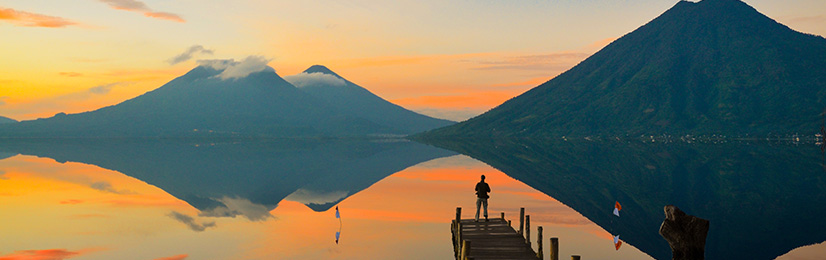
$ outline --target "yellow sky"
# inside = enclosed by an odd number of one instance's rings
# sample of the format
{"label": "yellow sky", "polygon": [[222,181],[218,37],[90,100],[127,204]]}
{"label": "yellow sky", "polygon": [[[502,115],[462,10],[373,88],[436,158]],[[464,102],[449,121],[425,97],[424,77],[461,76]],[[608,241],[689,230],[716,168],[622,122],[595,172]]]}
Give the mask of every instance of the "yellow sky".
{"label": "yellow sky", "polygon": [[[249,55],[260,55],[272,59],[269,64],[282,76],[295,74],[314,64],[322,64],[382,97],[410,109],[439,117],[460,120],[476,115],[563,72],[610,42],[644,24],[674,5],[676,1],[642,0],[613,1],[601,0],[579,1],[381,1],[361,0],[339,1],[275,1],[253,0],[222,1],[174,0],[88,0],[70,1],[48,0],[0,1],[0,115],[23,121],[51,116],[59,112],[78,113],[118,103],[156,88],[194,67],[197,59],[242,59]],[[765,14],[799,31],[826,36],[826,2],[819,0],[793,0],[789,1],[747,0],[749,4]],[[176,63],[170,61],[195,46],[202,48]]]}

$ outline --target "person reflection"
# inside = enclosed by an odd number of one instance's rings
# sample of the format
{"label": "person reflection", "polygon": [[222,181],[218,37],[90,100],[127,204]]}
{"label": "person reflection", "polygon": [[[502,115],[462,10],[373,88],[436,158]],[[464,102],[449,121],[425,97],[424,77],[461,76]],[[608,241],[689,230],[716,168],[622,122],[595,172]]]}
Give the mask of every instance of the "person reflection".
{"label": "person reflection", "polygon": [[477,183],[475,188],[477,197],[476,208],[475,221],[479,222],[480,207],[484,207],[484,213],[485,221],[488,222],[488,201],[489,195],[487,194],[491,191],[489,185],[485,181],[485,175],[481,175],[481,179],[479,183]]}
{"label": "person reflection", "polygon": [[339,232],[338,230],[335,234],[335,239],[336,244],[339,244],[340,235],[342,228],[342,222],[338,207],[337,205],[336,207],[336,211],[335,216],[338,220],[339,219],[340,223]]}

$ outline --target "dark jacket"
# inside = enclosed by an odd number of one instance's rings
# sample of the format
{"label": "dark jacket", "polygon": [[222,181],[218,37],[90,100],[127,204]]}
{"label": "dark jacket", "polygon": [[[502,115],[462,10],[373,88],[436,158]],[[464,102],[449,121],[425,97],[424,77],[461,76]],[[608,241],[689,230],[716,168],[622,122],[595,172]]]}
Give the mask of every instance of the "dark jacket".
{"label": "dark jacket", "polygon": [[480,198],[486,199],[490,197],[489,196],[488,193],[491,191],[489,186],[487,183],[479,181],[481,182],[477,183],[475,190],[476,190],[477,197]]}

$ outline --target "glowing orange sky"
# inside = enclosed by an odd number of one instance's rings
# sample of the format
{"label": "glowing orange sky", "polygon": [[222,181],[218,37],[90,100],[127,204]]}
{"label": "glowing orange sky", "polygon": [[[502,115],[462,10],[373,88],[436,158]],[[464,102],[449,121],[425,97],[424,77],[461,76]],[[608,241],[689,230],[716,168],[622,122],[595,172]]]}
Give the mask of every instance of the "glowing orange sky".
{"label": "glowing orange sky", "polygon": [[[469,1],[385,1],[363,0],[337,1],[268,1],[246,0],[226,2],[138,0],[111,0],[67,1],[34,0],[26,1],[0,0],[0,69],[0,115],[22,120],[51,116],[59,112],[78,113],[118,103],[156,88],[194,67],[197,59],[241,59],[249,55],[260,55],[273,59],[269,64],[282,76],[295,74],[314,64],[326,65],[344,77],[387,99],[413,110],[459,121],[478,114],[563,72],[610,42],[644,24],[674,5],[676,1],[641,0],[625,1],[529,1],[523,2]],[[745,0],[761,12],[799,31],[821,35],[826,34],[826,2],[819,0]],[[202,46],[206,52],[197,52],[180,62],[169,62],[193,46]]]}

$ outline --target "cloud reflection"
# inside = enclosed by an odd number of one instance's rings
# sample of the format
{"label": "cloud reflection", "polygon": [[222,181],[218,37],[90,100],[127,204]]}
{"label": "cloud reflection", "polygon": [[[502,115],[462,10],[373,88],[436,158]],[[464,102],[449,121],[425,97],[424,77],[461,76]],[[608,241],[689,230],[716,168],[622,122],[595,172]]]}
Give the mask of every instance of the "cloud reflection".
{"label": "cloud reflection", "polygon": [[172,211],[169,216],[178,221],[185,224],[192,230],[197,232],[201,232],[205,230],[210,227],[214,227],[216,226],[215,222],[208,222],[200,223],[196,222],[194,218],[190,216],[176,211]]}

